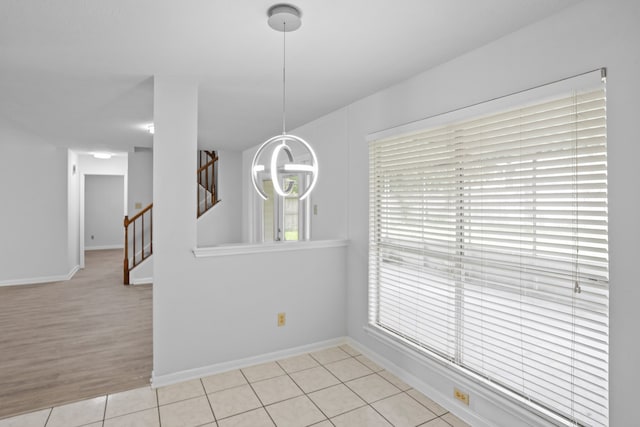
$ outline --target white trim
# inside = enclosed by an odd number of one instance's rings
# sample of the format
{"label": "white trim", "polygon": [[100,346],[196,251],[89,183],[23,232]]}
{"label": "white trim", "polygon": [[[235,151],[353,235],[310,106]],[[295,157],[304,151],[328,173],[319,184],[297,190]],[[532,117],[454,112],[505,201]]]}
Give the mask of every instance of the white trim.
{"label": "white trim", "polygon": [[103,250],[118,249],[124,249],[124,245],[104,245],[102,246],[96,246],[86,247],[85,245],[85,251]]}
{"label": "white trim", "polygon": [[[85,201],[85,180],[86,176],[84,172],[80,174],[79,193],[79,262],[80,268],[85,268]],[[80,159],[78,159],[78,165],[80,165]]]}
{"label": "white trim", "polygon": [[151,385],[153,389],[185,381],[204,377],[215,374],[282,359],[341,345],[347,342],[346,336],[292,348],[278,351],[256,356],[225,362],[163,375],[157,375],[152,371]]}
{"label": "white trim", "polygon": [[[411,343],[400,339],[377,327],[371,325],[367,325],[362,328],[369,335],[380,342],[397,351],[425,368],[438,374],[461,386],[473,396],[479,396],[483,399],[492,402],[497,406],[504,409],[505,413],[515,416],[522,420],[525,425],[543,425],[550,424],[562,426],[573,426],[569,421],[541,408],[539,413],[528,409],[518,402],[518,397],[510,398],[486,386],[481,378],[474,378],[461,372],[456,366],[444,360],[437,360],[412,347]],[[362,352],[361,348],[372,355],[371,359],[382,366],[419,391],[428,396],[447,409],[453,408],[457,410],[456,415],[474,426],[483,427],[492,427],[496,423],[485,420],[477,414],[469,407],[462,405],[451,396],[446,396],[431,387],[418,378],[358,343],[355,346]]]}
{"label": "white trim", "polygon": [[285,251],[293,251],[330,248],[339,247],[346,247],[350,241],[342,240],[293,241],[289,242],[285,241],[273,243],[245,244],[236,244],[197,248],[192,249],[196,258],[205,257],[209,257],[265,253]]}
{"label": "white trim", "polygon": [[[137,278],[133,277],[135,274],[135,270],[139,267],[146,263],[151,259],[153,259],[153,253],[143,260],[137,264],[136,264],[134,268],[130,270],[130,284],[132,285],[153,284],[153,276],[147,277],[143,277]],[[132,261],[130,261],[131,266]]]}
{"label": "white trim", "polygon": [[66,275],[49,276],[45,276],[33,278],[29,278],[12,280],[6,280],[0,281],[0,287],[4,286],[25,285],[45,283],[67,281],[71,279],[80,268],[79,265],[75,265]]}

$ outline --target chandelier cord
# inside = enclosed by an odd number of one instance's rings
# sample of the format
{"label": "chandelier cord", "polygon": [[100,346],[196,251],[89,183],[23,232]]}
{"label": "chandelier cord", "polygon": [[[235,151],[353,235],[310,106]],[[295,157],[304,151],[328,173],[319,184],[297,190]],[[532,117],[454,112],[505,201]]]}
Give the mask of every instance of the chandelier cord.
{"label": "chandelier cord", "polygon": [[282,106],[283,110],[282,117],[282,126],[283,130],[282,132],[284,136],[286,133],[286,21],[283,24],[283,81]]}

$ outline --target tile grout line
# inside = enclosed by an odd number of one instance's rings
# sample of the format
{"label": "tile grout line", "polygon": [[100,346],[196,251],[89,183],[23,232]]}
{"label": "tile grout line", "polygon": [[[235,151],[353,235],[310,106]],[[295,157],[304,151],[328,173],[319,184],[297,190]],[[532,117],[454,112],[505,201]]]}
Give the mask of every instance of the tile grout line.
{"label": "tile grout line", "polygon": [[[329,369],[322,363],[310,354],[309,355],[316,361],[340,383],[337,384],[314,391],[314,392],[326,389],[337,385],[341,385],[345,386],[348,390],[352,392],[366,404],[341,413],[335,414],[333,418],[358,410],[367,406],[371,406],[370,404],[353,390],[343,381],[339,378]],[[327,362],[327,364],[336,363],[342,361],[347,360],[351,358],[362,364],[363,363],[354,358],[358,355],[352,355],[347,352],[339,346],[335,348],[338,348],[348,355],[347,358],[335,360],[336,361]],[[361,377],[356,377],[348,381],[350,381],[358,379],[376,373],[364,364],[362,365],[368,368],[373,373],[365,375]],[[331,418],[328,418],[331,424],[335,425],[331,420]],[[371,408],[375,411],[375,408]],[[385,420],[387,419],[383,417]]]}
{"label": "tile grout line", "polygon": [[[335,363],[352,358],[370,370],[372,373],[362,376],[353,378],[347,381],[352,381],[372,375],[376,375],[399,390],[399,392],[383,398],[379,399],[374,402],[369,403],[346,383],[338,378],[323,364],[310,354],[309,355],[328,371],[342,384],[357,396],[365,402],[366,406],[361,406],[337,415],[335,417],[349,413],[368,406],[377,413],[390,424],[393,425],[386,417],[375,408],[372,404],[383,400],[392,397],[404,394],[413,400],[421,406],[433,414],[435,417],[425,422],[425,424],[431,422],[436,419],[438,419],[450,412],[449,411],[439,416],[408,393],[406,392],[413,389],[412,387],[407,390],[403,390],[378,373],[386,370],[382,368],[380,371],[376,371],[357,359],[358,356],[367,357],[360,353],[355,355],[352,355],[339,346],[338,347],[347,354],[349,354],[349,358],[341,359],[327,363]],[[441,420],[448,425],[451,425],[445,421],[447,420]]]}
{"label": "tile grout line", "polygon": [[[266,406],[259,406],[261,407],[251,408],[253,409],[244,410],[235,414],[224,417],[216,420],[215,422],[227,420],[227,419],[235,417],[235,416],[245,414],[262,408],[266,410]],[[236,386],[228,388],[223,390],[218,390],[220,391],[224,391],[245,386],[250,384],[243,384],[245,385]],[[213,394],[217,392],[214,392],[210,394]],[[262,405],[262,402],[259,403]],[[191,399],[195,399],[197,398],[193,398]]]}
{"label": "tile grout line", "polygon": [[[380,415],[383,419],[393,426],[393,425],[390,420],[389,420],[373,406],[373,403],[375,403],[386,399],[392,397],[400,395],[404,393],[407,394],[401,390],[397,393],[384,397],[373,402],[368,402],[354,390],[352,389],[345,383],[344,385],[351,391],[364,401],[365,401],[366,405],[367,406],[368,406],[374,411]],[[362,408],[361,406],[360,408],[356,408],[349,412],[355,411],[356,410]]]}
{"label": "tile grout line", "polygon": [[[340,414],[335,415],[334,418],[367,407],[367,406],[377,413],[386,421],[392,426],[394,425],[381,413],[354,390],[336,376],[323,364],[320,365],[327,370],[331,374],[343,385],[361,399],[366,404]],[[363,376],[354,378],[348,381],[351,381],[369,376],[374,374],[386,381],[393,386],[397,388],[399,392],[392,395],[378,400],[378,401],[394,396],[404,393],[399,387],[397,387],[383,377],[379,375],[372,369],[367,366],[362,362],[358,361],[356,357],[361,354],[355,355],[351,355],[345,351],[341,347],[341,350],[348,354],[353,359],[360,363],[371,371],[371,373]],[[349,358],[345,358],[340,360],[328,363],[338,362],[342,360],[346,360]],[[329,421],[333,424],[330,418]]]}
{"label": "tile grout line", "polygon": [[51,407],[48,415],[43,427],[47,427],[46,426],[48,423],[50,419],[51,415],[53,411],[53,407]]}
{"label": "tile grout line", "polygon": [[[158,407],[162,407],[171,405],[202,397],[202,395],[197,395],[195,396],[189,397],[169,402],[163,404],[159,404],[159,397],[158,400]],[[189,382],[197,380],[201,380],[201,378],[194,378],[194,379],[183,381],[165,386],[163,387],[170,387],[174,385],[180,384],[185,382]],[[203,384],[204,393],[205,395],[207,394],[206,389]],[[235,387],[229,387],[231,388],[235,388],[239,386],[233,386]],[[140,411],[135,411],[138,412]]]}
{"label": "tile grout line", "polygon": [[[338,384],[333,385],[316,390],[311,393],[313,393],[333,387],[340,384],[343,384],[341,380],[332,372],[326,368],[326,366],[310,353],[307,354],[318,363],[320,367],[321,367],[337,380]],[[312,402],[327,418],[332,425],[336,425],[331,420],[331,417],[327,416],[311,397],[308,397]],[[333,417],[337,416],[342,414],[338,414]],[[346,359],[339,359],[341,360],[347,360]],[[333,363],[332,361],[328,363]],[[343,351],[345,350],[340,349]]]}
{"label": "tile grout line", "polygon": [[442,418],[445,415],[451,412],[446,412],[448,413],[444,414],[438,418],[440,419],[446,424],[449,426],[453,427],[453,425],[451,424],[446,420]]}
{"label": "tile grout line", "polygon": [[[404,394],[421,407],[433,414],[434,418],[426,421],[418,426],[425,426],[438,419],[448,426],[453,426],[444,417],[451,412],[442,407],[445,412],[440,415],[437,414],[408,392],[414,389],[417,393],[421,393],[407,384],[408,389],[395,384],[379,373],[385,371],[382,367],[377,371],[356,358],[361,357],[367,357],[359,353],[353,355],[338,346],[336,348],[345,353],[347,357],[322,363],[310,353],[304,354],[318,365],[288,372],[278,360],[274,361],[275,365],[282,370],[283,374],[268,378],[257,380],[252,383],[242,369],[238,370],[256,397],[261,406],[222,418],[227,419],[253,411],[261,408],[265,411],[273,424],[277,426],[267,407],[301,397],[307,398],[325,419],[310,425],[311,426],[325,422],[335,426],[332,420],[316,403],[310,396],[310,394],[341,385],[351,392],[355,396],[362,400],[363,405],[335,415],[333,418],[341,416],[364,408],[369,407],[383,419],[393,425],[388,419],[373,406],[376,402]],[[302,394],[266,404],[256,391],[253,384],[286,376],[298,389]],[[347,383],[375,375],[400,391],[368,403],[360,394],[350,387]],[[298,384],[292,375],[317,368],[321,368],[337,381],[337,383],[308,393]],[[327,366],[332,364],[350,360],[351,359],[367,368],[370,372],[344,381],[335,375]],[[162,427],[161,415],[160,411],[161,407],[198,398],[197,396],[168,403],[160,406],[159,399],[159,389],[154,389],[159,427]],[[202,377],[198,378],[214,419],[213,421],[217,426],[219,421],[216,415]],[[109,403],[109,394],[104,395],[105,401],[102,418],[99,422],[104,427]],[[53,411],[56,407],[50,407],[44,426],[49,424]],[[144,409],[123,414],[119,416],[126,416],[148,410]],[[244,386],[245,384],[225,388],[217,391],[229,390]],[[394,375],[387,371],[390,375]]]}
{"label": "tile grout line", "polygon": [[162,421],[160,411],[160,406],[159,401],[158,390],[157,388],[153,391],[155,392],[156,400],[156,405],[158,416],[159,427],[162,427]]}
{"label": "tile grout line", "polygon": [[[435,419],[441,418],[445,415],[451,412],[447,410],[444,414],[438,415],[429,408],[428,407],[426,408],[437,416],[433,419],[427,422],[433,421]],[[403,393],[405,393],[411,398],[421,405],[425,407],[427,407],[411,395],[406,391]],[[414,390],[420,393],[419,391],[413,388],[409,390]],[[446,420],[442,420],[446,423],[449,424]],[[424,396],[428,398],[426,395]],[[437,404],[437,402],[433,402],[435,403]],[[440,407],[441,405],[438,404]]]}
{"label": "tile grout line", "polygon": [[[126,417],[131,415],[140,413],[155,409],[159,410],[159,406],[157,404],[152,407],[141,409],[134,410],[130,412],[128,412],[114,416],[113,416],[108,419],[105,417],[102,421],[106,422],[108,420],[116,419]],[[190,398],[192,399],[187,399],[174,403],[184,402],[182,401],[194,399],[196,398]],[[162,405],[164,406],[171,405],[169,404],[165,404],[167,405]],[[93,423],[88,423],[91,424]],[[84,426],[79,426],[82,427]]]}
{"label": "tile grout line", "polygon": [[[320,412],[325,418],[328,421],[333,425],[326,413],[317,405],[315,401],[308,396],[308,395],[289,373],[276,361],[277,364],[282,368],[285,373],[290,379],[302,392],[304,397],[306,397]],[[315,362],[319,364],[320,367],[324,367],[309,353],[307,353]],[[320,420],[317,425],[325,420]],[[317,367],[315,367],[308,369],[313,369]],[[302,370],[296,372],[302,372]]]}
{"label": "tile grout line", "polygon": [[203,381],[202,382],[202,378],[199,378],[200,383],[203,388],[204,392],[204,394],[206,398],[216,425],[218,425],[218,419],[212,406],[211,401],[209,398],[209,395]]}
{"label": "tile grout line", "polygon": [[103,413],[102,422],[102,426],[104,427],[105,422],[106,418],[107,407],[109,399],[109,394],[105,395],[105,405]]}
{"label": "tile grout line", "polygon": [[[403,390],[378,373],[387,370],[383,369],[381,371],[373,372],[379,377],[398,389],[400,392],[387,397],[376,401],[369,404],[373,410],[386,420],[389,424],[393,425],[390,420],[389,420],[372,405],[372,403],[375,403],[385,399],[403,394],[406,395],[417,403],[422,407],[426,409],[434,415],[436,415],[436,417],[429,420],[424,423],[425,424],[430,422],[436,419],[440,418],[440,417],[408,393],[406,392],[413,389],[413,386],[407,390]],[[423,424],[420,424],[421,427]]]}
{"label": "tile grout line", "polygon": [[[260,397],[256,392],[248,378],[242,369],[239,369],[240,372],[256,397],[262,406],[261,407],[266,413],[269,418],[273,424],[273,425],[277,427],[275,420],[274,420],[264,404],[260,398]],[[245,413],[250,411],[246,411],[242,413]],[[277,363],[276,364],[279,366]],[[254,410],[256,409],[251,409]],[[238,415],[240,414],[235,414]]]}

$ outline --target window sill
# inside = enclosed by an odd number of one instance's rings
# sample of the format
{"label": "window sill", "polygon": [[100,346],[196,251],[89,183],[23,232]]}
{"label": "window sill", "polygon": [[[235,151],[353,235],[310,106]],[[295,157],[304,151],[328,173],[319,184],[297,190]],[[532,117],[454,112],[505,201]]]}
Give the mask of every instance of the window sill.
{"label": "window sill", "polygon": [[344,239],[338,239],[334,240],[328,240],[285,242],[250,244],[234,244],[194,248],[193,253],[196,258],[226,256],[276,252],[305,250],[330,248],[337,247],[346,247],[350,241]]}

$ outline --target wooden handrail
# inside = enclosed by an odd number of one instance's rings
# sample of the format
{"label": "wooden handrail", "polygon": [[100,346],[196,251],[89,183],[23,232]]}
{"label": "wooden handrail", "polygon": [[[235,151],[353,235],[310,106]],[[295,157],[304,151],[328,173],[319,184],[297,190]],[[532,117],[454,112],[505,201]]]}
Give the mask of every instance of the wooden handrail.
{"label": "wooden handrail", "polygon": [[[147,258],[153,253],[153,216],[152,214],[153,202],[129,219],[128,215],[124,217],[125,239],[124,263],[123,272],[124,277],[123,281],[125,285],[130,285],[130,271]],[[217,174],[216,163],[219,159],[215,151],[203,150],[199,152],[197,175],[197,216],[199,217],[209,210],[219,202],[217,191]],[[133,232],[132,247],[133,253],[132,262],[129,261],[129,227],[132,226]],[[138,237],[136,232],[139,221],[141,229],[140,255],[139,260],[136,254]],[[149,250],[145,252],[145,229],[149,230]],[[201,209],[201,192],[200,185],[205,191],[204,207]],[[145,214],[149,213],[149,227],[145,228]]]}
{"label": "wooden handrail", "polygon": [[126,227],[140,217],[145,213],[153,208],[153,202],[146,207],[129,219],[128,216],[125,216],[125,221],[124,226]]}
{"label": "wooden handrail", "polygon": [[[153,253],[153,217],[152,213],[153,203],[151,203],[131,218],[127,216],[124,217],[125,240],[124,251],[123,282],[126,286],[130,284],[130,272],[135,266],[139,264],[147,258]],[[136,230],[136,222],[140,219],[141,227],[141,253],[139,262],[136,256],[136,243],[137,239]],[[149,251],[145,254],[145,230],[144,215],[148,212],[149,214]],[[133,224],[133,232],[132,247],[133,251],[132,266],[129,262],[129,226]]]}
{"label": "wooden handrail", "polygon": [[217,156],[215,157],[204,165],[198,168],[197,172],[198,174],[210,167],[216,162],[218,161],[218,157]]}
{"label": "wooden handrail", "polygon": [[[219,201],[217,194],[217,175],[216,162],[218,161],[218,157],[215,151],[204,151],[200,151],[199,162],[199,167],[196,172],[197,176],[198,189],[197,196],[197,216],[198,218],[218,203]],[[202,207],[201,194],[200,187],[204,188],[205,192],[204,197],[204,207]]]}

